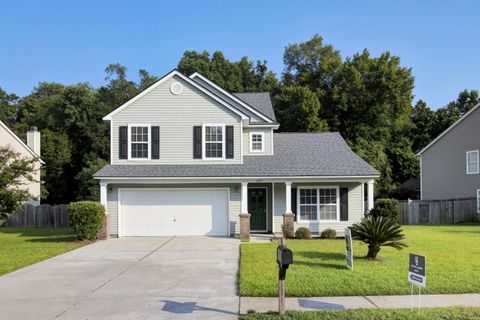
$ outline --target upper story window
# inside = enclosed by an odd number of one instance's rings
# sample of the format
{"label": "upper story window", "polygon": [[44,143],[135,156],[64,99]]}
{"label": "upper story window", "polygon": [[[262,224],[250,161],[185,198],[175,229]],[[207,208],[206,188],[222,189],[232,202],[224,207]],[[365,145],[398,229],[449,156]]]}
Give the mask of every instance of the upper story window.
{"label": "upper story window", "polygon": [[467,151],[466,154],[466,173],[469,174],[478,174],[480,170],[479,169],[479,150],[474,150],[472,151]]}
{"label": "upper story window", "polygon": [[203,147],[204,153],[204,159],[225,159],[225,126],[220,124],[208,124],[203,126],[204,130],[204,149]]}
{"label": "upper story window", "polygon": [[264,150],[264,136],[263,132],[251,132],[250,135],[250,152],[263,152]]}
{"label": "upper story window", "polygon": [[129,127],[130,155],[130,159],[149,159],[149,141],[150,143],[149,137],[150,125],[131,125]]}
{"label": "upper story window", "polygon": [[298,203],[299,221],[339,221],[339,192],[337,187],[303,187],[298,189],[299,191]]}

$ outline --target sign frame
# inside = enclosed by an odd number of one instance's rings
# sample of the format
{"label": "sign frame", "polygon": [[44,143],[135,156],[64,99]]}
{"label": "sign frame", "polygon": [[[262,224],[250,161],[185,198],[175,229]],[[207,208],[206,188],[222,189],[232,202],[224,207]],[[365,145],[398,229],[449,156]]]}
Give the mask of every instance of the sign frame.
{"label": "sign frame", "polygon": [[351,229],[348,227],[346,227],[344,231],[344,233],[346,244],[346,262],[347,268],[351,269],[353,272],[353,251],[352,242]]}
{"label": "sign frame", "polygon": [[409,264],[408,281],[414,285],[420,286],[426,288],[426,256],[419,255],[410,253],[409,256]]}

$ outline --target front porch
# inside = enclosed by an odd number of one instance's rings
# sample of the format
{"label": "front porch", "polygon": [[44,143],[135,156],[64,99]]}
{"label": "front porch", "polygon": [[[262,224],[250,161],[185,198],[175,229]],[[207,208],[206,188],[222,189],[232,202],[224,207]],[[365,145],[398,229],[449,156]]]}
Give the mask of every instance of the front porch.
{"label": "front porch", "polygon": [[334,228],[341,236],[345,227],[361,219],[365,212],[373,208],[373,179],[358,180],[346,179],[316,180],[269,181],[241,182],[240,199],[240,227],[238,236],[243,239],[248,238],[253,234],[260,235],[282,235],[282,225],[290,222],[293,229],[300,227],[308,227],[314,235],[327,228]]}

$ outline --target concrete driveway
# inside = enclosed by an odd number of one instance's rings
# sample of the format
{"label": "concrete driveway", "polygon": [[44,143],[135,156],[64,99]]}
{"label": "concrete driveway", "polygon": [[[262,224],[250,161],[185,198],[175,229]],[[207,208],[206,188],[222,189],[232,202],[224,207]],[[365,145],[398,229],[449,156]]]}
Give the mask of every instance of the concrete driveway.
{"label": "concrete driveway", "polygon": [[239,308],[239,299],[237,293],[237,278],[239,258],[239,240],[229,238],[196,237],[173,237],[169,238],[124,238],[98,242],[0,277],[0,306],[2,319],[192,319],[236,319]]}

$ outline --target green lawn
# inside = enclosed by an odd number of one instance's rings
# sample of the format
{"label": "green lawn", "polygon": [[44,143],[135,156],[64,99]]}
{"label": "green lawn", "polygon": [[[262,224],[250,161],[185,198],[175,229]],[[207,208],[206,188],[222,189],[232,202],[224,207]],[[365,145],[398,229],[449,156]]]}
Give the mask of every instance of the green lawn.
{"label": "green lawn", "polygon": [[80,247],[88,243],[77,241],[75,236],[70,229],[44,229],[20,228],[0,227],[0,275],[7,273],[43,260]]}
{"label": "green lawn", "polygon": [[[316,319],[329,320],[369,320],[373,319],[378,320],[429,320],[433,319],[444,320],[465,320],[480,319],[480,308],[439,308],[435,309],[423,309],[410,311],[410,309],[367,309],[357,310],[335,311],[302,312],[296,311],[290,311],[286,313],[285,320],[312,320]],[[240,317],[240,320],[279,320],[278,313],[252,313]]]}
{"label": "green lawn", "polygon": [[[406,242],[409,246],[401,251],[391,248],[382,248],[379,255],[380,261],[369,261],[364,258],[368,247],[360,242],[354,241],[354,272],[345,267],[345,240],[288,240],[287,245],[294,253],[294,264],[288,269],[286,281],[286,296],[329,296],[409,294],[411,289],[407,279],[409,252],[427,256],[427,286],[423,293],[465,293],[480,292],[480,225],[429,226],[405,226]],[[276,264],[276,243],[258,244],[246,244],[241,244],[240,281],[240,295],[245,296],[277,296],[278,268]]]}

